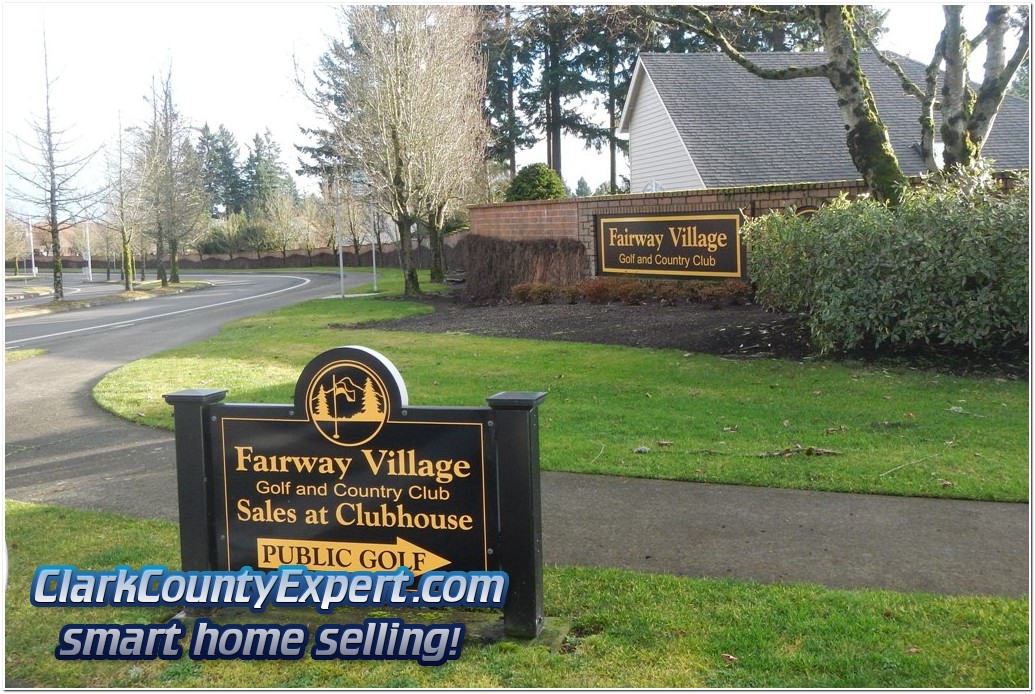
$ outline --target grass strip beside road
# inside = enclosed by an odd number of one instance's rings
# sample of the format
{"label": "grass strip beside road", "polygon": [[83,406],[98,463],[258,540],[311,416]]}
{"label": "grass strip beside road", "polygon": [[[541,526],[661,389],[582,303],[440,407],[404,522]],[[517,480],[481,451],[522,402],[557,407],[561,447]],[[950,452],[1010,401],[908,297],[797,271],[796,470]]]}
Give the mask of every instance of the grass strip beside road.
{"label": "grass strip beside road", "polygon": [[290,402],[300,370],[318,353],[338,345],[359,344],[382,352],[402,373],[413,405],[481,406],[489,395],[508,390],[548,391],[549,396],[541,408],[542,468],[552,470],[801,489],[1007,501],[1028,500],[1028,384],[995,378],[967,378],[907,369],[890,370],[853,364],[767,360],[732,360],[675,351],[561,342],[491,338],[459,333],[431,334],[377,330],[366,324],[432,310],[427,305],[390,298],[370,297],[315,301],[229,324],[214,338],[133,363],[108,375],[93,392],[100,405],[130,420],[170,429],[173,414],[161,395],[189,388],[228,388],[228,402]]}
{"label": "grass strip beside road", "polygon": [[[307,656],[298,661],[193,661],[186,657],[172,661],[58,661],[53,656],[63,624],[162,624],[175,617],[176,608],[36,608],[28,602],[34,568],[46,564],[74,565],[81,570],[108,571],[119,565],[162,565],[178,569],[178,527],[168,522],[135,520],[116,515],[7,501],[5,513],[10,565],[6,598],[6,678],[39,687],[157,688],[418,687],[480,688],[499,687],[859,687],[1028,687],[1028,601],[986,597],[951,597],[881,591],[838,591],[801,583],[769,586],[724,580],[692,579],[615,570],[547,568],[545,574],[546,617],[573,625],[560,647],[503,642],[487,645],[465,642],[460,660],[431,668],[404,661],[315,661]],[[288,610],[285,620],[304,622],[313,615],[307,610]],[[421,623],[434,623],[435,613],[428,610]],[[395,616],[383,608],[377,616]]]}
{"label": "grass strip beside road", "polygon": [[5,363],[12,363],[20,361],[45,354],[45,350],[39,349],[20,349],[16,350],[5,350]]}
{"label": "grass strip beside road", "polygon": [[[164,288],[158,280],[136,283],[133,290],[85,299],[66,298],[42,304],[6,307],[5,312],[6,317],[28,316],[43,313],[52,313],[78,310],[95,306],[150,299],[161,296],[176,294],[208,287],[211,283],[203,281],[188,280],[177,283],[170,283]],[[53,291],[48,289],[45,293],[49,294]]]}

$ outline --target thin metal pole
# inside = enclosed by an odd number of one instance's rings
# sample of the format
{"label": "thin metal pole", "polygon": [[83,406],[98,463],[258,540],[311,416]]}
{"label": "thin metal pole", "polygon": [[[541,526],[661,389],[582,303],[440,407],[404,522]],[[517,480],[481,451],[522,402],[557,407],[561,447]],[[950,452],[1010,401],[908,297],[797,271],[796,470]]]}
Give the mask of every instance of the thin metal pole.
{"label": "thin metal pole", "polygon": [[38,271],[35,263],[34,254],[34,246],[31,220],[27,220],[28,232],[28,237],[30,249],[30,256],[32,272],[33,277],[37,276]]}
{"label": "thin metal pole", "polygon": [[92,256],[90,246],[90,224],[87,220],[85,224],[86,232],[86,250],[87,272],[87,281],[91,282],[93,281],[92,272]]}
{"label": "thin metal pole", "polygon": [[343,257],[341,220],[340,209],[340,182],[335,178],[335,216],[336,238],[338,245],[338,257],[340,285],[340,295],[343,299],[345,295],[345,279]]}
{"label": "thin metal pole", "polygon": [[376,260],[377,248],[376,242],[373,238],[371,244],[372,251],[373,273],[373,290],[376,294],[378,292],[377,279],[377,264]]}

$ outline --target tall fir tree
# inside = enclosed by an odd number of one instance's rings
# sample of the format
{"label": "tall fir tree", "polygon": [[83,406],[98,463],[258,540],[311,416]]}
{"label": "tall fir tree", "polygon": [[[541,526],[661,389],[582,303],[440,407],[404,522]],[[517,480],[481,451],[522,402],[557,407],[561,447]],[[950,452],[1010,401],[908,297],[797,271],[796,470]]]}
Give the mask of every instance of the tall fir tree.
{"label": "tall fir tree", "polygon": [[519,32],[514,7],[510,5],[487,5],[482,8],[483,24],[482,49],[486,65],[486,116],[492,134],[487,156],[507,167],[511,177],[517,173],[517,152],[535,145],[536,139],[522,118],[518,105],[519,94],[530,87],[532,76],[532,62],[527,43]]}
{"label": "tall fir tree", "polygon": [[230,215],[242,212],[245,201],[241,167],[239,163],[239,147],[233,134],[222,124],[214,133],[206,123],[201,130],[197,149],[200,158],[205,190],[210,199],[210,211],[212,218],[227,219]]}
{"label": "tall fir tree", "polygon": [[294,192],[294,184],[284,165],[280,162],[281,154],[279,145],[273,140],[272,133],[267,129],[263,135],[256,134],[249,148],[249,152],[243,170],[245,209],[250,219],[271,219],[271,204],[276,192],[286,190]]}
{"label": "tall fir tree", "polygon": [[593,143],[601,137],[601,129],[579,109],[579,98],[589,90],[589,83],[584,73],[581,56],[584,47],[580,40],[584,17],[582,9],[573,6],[553,5],[525,6],[522,12],[520,34],[527,43],[539,80],[522,93],[519,102],[527,121],[544,133],[547,146],[547,164],[563,178],[562,141],[564,134],[571,134]]}

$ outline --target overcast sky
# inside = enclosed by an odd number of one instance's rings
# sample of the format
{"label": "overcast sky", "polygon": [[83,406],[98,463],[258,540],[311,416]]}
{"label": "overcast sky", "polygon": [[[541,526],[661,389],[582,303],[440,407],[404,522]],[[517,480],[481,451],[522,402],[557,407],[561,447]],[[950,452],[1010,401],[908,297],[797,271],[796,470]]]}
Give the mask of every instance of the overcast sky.
{"label": "overcast sky", "polygon": [[[142,122],[148,113],[144,97],[150,93],[152,80],[172,69],[174,98],[181,112],[195,125],[226,125],[236,136],[243,155],[254,134],[270,129],[292,171],[298,165],[293,146],[301,141],[297,126],[318,122],[293,84],[295,60],[309,72],[328,45],[328,36],[338,34],[337,11],[333,5],[306,3],[6,3],[2,5],[3,119],[5,158],[15,149],[10,135],[31,136],[27,121],[43,110],[43,26],[45,21],[51,79],[57,79],[51,95],[59,126],[68,129],[68,135],[91,149],[115,139],[120,115],[123,126]],[[888,21],[889,32],[880,46],[928,62],[942,24],[941,4],[893,4]],[[608,177],[607,156],[595,156],[569,137],[563,153],[565,180],[572,189],[582,176],[594,189]],[[965,15],[971,27],[980,26],[988,5],[970,5]],[[546,160],[543,146],[522,154],[522,164]]]}

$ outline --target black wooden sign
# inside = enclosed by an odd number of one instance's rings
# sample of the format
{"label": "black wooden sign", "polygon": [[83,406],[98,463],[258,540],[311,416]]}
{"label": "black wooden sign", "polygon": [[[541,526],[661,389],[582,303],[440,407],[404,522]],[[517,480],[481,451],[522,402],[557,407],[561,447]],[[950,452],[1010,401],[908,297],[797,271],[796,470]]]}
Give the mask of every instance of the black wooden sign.
{"label": "black wooden sign", "polygon": [[486,462],[488,408],[409,408],[402,377],[380,354],[363,348],[349,347],[328,351],[312,361],[298,380],[291,407],[223,404],[213,407],[214,482],[220,493],[216,504],[219,568],[276,568],[282,565],[302,565],[312,570],[391,571],[406,565],[416,574],[437,570],[490,570],[490,529],[495,526],[486,492],[495,485]]}
{"label": "black wooden sign", "polygon": [[272,570],[284,565],[300,565],[315,571],[394,571],[405,566],[417,576],[430,571],[506,571],[510,579],[504,613],[505,633],[533,638],[543,627],[541,513],[537,411],[545,392],[504,392],[487,398],[488,407],[410,407],[406,387],[397,369],[383,355],[364,347],[346,346],[319,354],[301,371],[291,404],[224,403],[225,389],[185,390],[163,396],[174,407],[182,567],[186,571]]}
{"label": "black wooden sign", "polygon": [[665,213],[630,216],[601,216],[597,218],[597,235],[596,239],[599,274],[630,274],[644,276],[676,278],[742,278],[746,276],[746,264],[740,236],[741,215],[737,212],[675,214]]}

